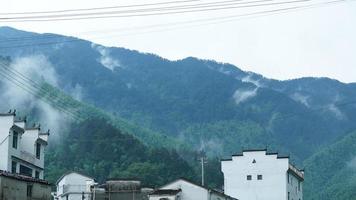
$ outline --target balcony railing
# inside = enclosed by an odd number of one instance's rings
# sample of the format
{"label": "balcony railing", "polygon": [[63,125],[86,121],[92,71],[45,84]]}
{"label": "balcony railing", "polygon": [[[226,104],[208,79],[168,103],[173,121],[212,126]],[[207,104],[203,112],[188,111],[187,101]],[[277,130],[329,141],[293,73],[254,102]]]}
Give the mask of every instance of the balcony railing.
{"label": "balcony railing", "polygon": [[89,192],[88,189],[89,191],[89,187],[86,185],[63,185],[63,193],[74,193]]}

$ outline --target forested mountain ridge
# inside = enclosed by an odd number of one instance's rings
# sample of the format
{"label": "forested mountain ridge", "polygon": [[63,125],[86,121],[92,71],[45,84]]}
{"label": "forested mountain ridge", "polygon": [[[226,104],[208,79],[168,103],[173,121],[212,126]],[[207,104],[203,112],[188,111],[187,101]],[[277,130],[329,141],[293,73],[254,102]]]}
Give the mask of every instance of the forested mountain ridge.
{"label": "forested mountain ridge", "polygon": [[[0,29],[0,40],[5,41],[1,44],[0,55],[10,56],[14,63],[26,64],[30,61],[39,58],[48,62],[56,75],[56,86],[78,100],[91,104],[106,111],[113,117],[134,123],[133,128],[128,131],[143,142],[147,141],[147,135],[152,136],[162,142],[167,137],[167,144],[182,143],[192,149],[205,151],[211,156],[228,156],[244,148],[265,148],[291,154],[300,167],[305,160],[307,166],[312,166],[310,173],[317,173],[317,167],[322,167],[319,162],[309,161],[312,157],[332,145],[340,141],[356,128],[356,104],[356,84],[347,84],[327,78],[306,78],[284,81],[273,80],[252,72],[246,72],[233,65],[190,57],[176,61],[170,61],[155,55],[142,53],[122,48],[100,46],[84,40],[51,34],[34,34],[5,27]],[[330,183],[334,188],[342,187],[335,182]],[[17,37],[30,38],[25,40],[8,39]],[[179,154],[187,159],[193,159],[183,153]],[[215,173],[217,177],[213,182],[219,181],[219,173]],[[315,192],[306,190],[308,196]],[[81,165],[76,167],[84,167],[86,160]],[[136,131],[141,127],[146,131]],[[187,149],[177,148],[179,152]],[[308,178],[306,182],[314,182]]]}

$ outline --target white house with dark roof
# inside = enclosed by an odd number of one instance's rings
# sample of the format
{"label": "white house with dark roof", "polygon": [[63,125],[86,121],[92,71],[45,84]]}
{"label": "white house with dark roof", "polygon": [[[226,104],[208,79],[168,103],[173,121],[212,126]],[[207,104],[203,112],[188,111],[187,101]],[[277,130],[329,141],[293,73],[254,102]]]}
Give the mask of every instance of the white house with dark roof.
{"label": "white house with dark roof", "polygon": [[47,141],[49,132],[41,132],[40,126],[36,126],[28,127],[26,119],[17,119],[15,112],[11,112],[5,113],[0,113],[0,170],[6,171],[11,173],[24,175],[29,177],[33,177],[39,179],[43,179],[44,167],[44,150],[47,145]]}
{"label": "white house with dark roof", "polygon": [[222,192],[194,183],[184,178],[180,178],[159,188],[159,189],[154,191],[153,193],[149,195],[149,200],[237,200],[237,199],[227,195]]}
{"label": "white house with dark roof", "polygon": [[91,187],[95,185],[95,180],[89,176],[76,172],[68,172],[60,177],[57,181],[56,184],[56,191],[54,195],[53,195],[55,200],[73,200],[92,199]]}
{"label": "white house with dark roof", "polygon": [[232,155],[232,158],[221,160],[221,169],[224,175],[224,192],[228,195],[243,200],[303,200],[303,191],[304,171],[298,169],[290,163],[289,156],[279,156],[278,153],[270,153],[265,149],[261,150],[244,150],[241,154]]}

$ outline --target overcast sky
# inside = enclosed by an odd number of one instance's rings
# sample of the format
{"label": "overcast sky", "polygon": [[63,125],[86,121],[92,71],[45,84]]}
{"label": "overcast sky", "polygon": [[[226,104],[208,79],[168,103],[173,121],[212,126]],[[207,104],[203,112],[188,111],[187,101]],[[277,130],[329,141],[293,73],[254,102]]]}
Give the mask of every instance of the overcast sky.
{"label": "overcast sky", "polygon": [[[169,59],[175,60],[190,56],[206,59],[212,59],[233,64],[244,70],[256,72],[268,77],[282,80],[308,76],[320,77],[324,76],[334,78],[344,82],[356,82],[356,1],[342,3],[310,9],[273,15],[256,17],[206,25],[201,23],[161,28],[147,28],[146,26],[192,20],[219,17],[261,11],[262,8],[240,9],[196,13],[192,14],[180,14],[160,16],[82,20],[74,21],[4,23],[0,22],[0,26],[6,25],[25,30],[43,33],[48,32],[75,36],[91,40],[104,45],[123,47],[156,54]],[[59,1],[37,0],[2,0],[0,13],[13,12],[42,11],[124,5],[168,1],[172,0],[145,1],[141,0],[123,0],[119,1],[109,0],[63,0]],[[313,0],[313,2],[324,2],[327,0]],[[146,27],[139,29],[131,27]],[[269,7],[273,9],[277,7]]]}

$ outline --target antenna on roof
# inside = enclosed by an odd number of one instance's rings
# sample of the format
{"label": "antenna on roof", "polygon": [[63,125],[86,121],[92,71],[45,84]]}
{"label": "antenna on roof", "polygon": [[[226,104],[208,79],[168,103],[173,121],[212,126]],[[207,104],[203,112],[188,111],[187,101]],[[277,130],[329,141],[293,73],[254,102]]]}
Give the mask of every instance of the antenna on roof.
{"label": "antenna on roof", "polygon": [[16,114],[16,110],[15,108],[13,113]]}
{"label": "antenna on roof", "polygon": [[36,125],[36,123],[33,123],[32,127],[35,127]]}
{"label": "antenna on roof", "polygon": [[10,109],[8,113],[11,113],[12,111],[12,109]]}

